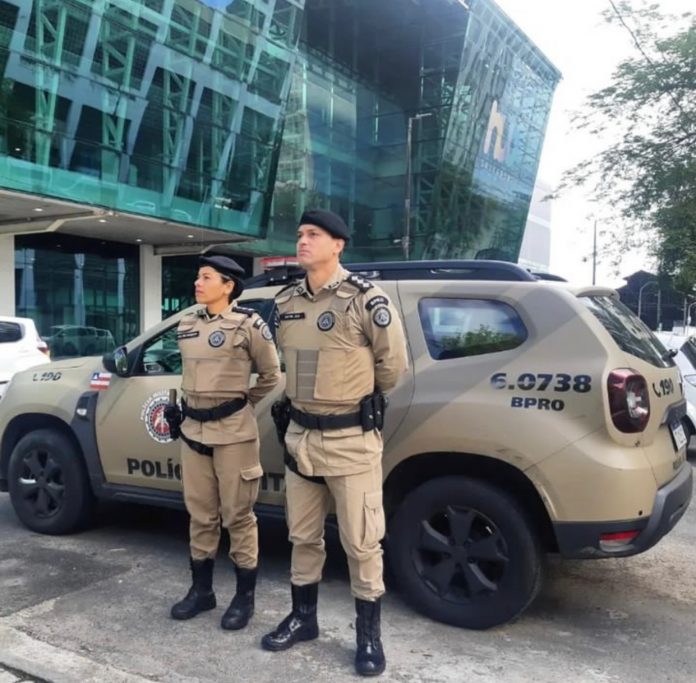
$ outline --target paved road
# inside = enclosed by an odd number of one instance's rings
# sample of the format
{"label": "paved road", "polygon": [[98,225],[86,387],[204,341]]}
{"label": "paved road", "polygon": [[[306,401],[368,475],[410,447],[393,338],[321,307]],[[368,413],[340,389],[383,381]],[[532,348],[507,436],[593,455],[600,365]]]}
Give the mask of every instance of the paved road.
{"label": "paved road", "polygon": [[[249,628],[234,634],[218,629],[222,608],[185,623],[168,619],[169,605],[184,594],[188,586],[186,520],[183,514],[137,506],[110,506],[100,512],[99,524],[86,533],[62,538],[29,533],[16,521],[6,493],[0,495],[0,683],[46,680],[55,683],[143,683],[150,680],[177,683],[232,681],[299,683],[330,680],[334,683],[357,680],[352,671],[354,639],[352,604],[342,552],[335,537],[329,543],[330,562],[320,592],[321,639],[278,654],[261,651],[258,639],[284,616],[288,608],[289,552],[282,522],[262,520],[262,565],[256,615]],[[613,561],[550,561],[545,587],[536,603],[515,623],[483,632],[465,631],[433,622],[413,613],[393,591],[384,601],[384,640],[389,663],[383,680],[403,683],[580,682],[693,682],[696,678],[696,503],[671,535],[643,556]],[[224,558],[215,569],[219,602],[226,603],[232,592],[231,564]]]}

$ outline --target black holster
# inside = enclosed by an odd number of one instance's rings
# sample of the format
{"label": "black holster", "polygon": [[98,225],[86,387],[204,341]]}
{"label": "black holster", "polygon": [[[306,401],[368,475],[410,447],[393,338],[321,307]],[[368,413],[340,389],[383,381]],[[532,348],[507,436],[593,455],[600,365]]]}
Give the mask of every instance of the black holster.
{"label": "black holster", "polygon": [[290,415],[291,403],[287,397],[283,397],[283,398],[273,403],[271,409],[271,415],[276,428],[278,438],[281,445],[284,445],[285,441],[285,436],[291,419]]}
{"label": "black holster", "polygon": [[387,404],[387,398],[381,391],[377,390],[376,391],[362,399],[360,403],[360,423],[364,431],[379,430],[383,429],[385,415]]}
{"label": "black holster", "polygon": [[169,435],[175,440],[181,436],[181,424],[184,420],[184,416],[181,414],[181,410],[176,403],[168,403],[164,408],[164,418],[169,426]]}

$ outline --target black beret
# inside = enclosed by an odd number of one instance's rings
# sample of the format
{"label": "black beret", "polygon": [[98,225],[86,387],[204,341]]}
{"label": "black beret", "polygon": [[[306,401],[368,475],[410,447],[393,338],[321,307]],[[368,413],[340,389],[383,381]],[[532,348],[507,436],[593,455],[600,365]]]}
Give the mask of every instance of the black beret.
{"label": "black beret", "polygon": [[244,284],[243,279],[245,275],[244,269],[236,262],[228,256],[220,255],[209,251],[199,257],[199,262],[200,266],[208,266],[214,269],[224,276],[234,281],[235,285],[234,292],[234,298],[238,297],[244,289]]}
{"label": "black beret", "polygon": [[304,212],[300,220],[300,225],[309,224],[320,227],[330,233],[333,237],[343,239],[347,241],[350,239],[351,231],[340,216],[330,211],[322,209],[309,209]]}

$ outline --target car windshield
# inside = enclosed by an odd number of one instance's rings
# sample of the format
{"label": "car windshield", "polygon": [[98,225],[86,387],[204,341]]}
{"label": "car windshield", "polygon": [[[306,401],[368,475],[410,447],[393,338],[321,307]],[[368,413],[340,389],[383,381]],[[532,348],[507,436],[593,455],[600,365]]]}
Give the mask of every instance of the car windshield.
{"label": "car windshield", "polygon": [[628,308],[615,298],[607,296],[587,296],[580,299],[600,322],[623,351],[639,358],[657,367],[674,367],[674,362],[662,343],[658,340],[649,328]]}

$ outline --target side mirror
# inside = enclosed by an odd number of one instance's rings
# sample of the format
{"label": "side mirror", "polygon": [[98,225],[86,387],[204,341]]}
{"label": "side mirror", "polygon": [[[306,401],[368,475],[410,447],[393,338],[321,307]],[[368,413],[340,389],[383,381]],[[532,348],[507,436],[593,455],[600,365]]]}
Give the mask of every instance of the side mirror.
{"label": "side mirror", "polygon": [[120,346],[111,353],[107,353],[103,355],[102,360],[105,369],[122,377],[126,377],[128,374],[128,361],[127,350],[125,346]]}

